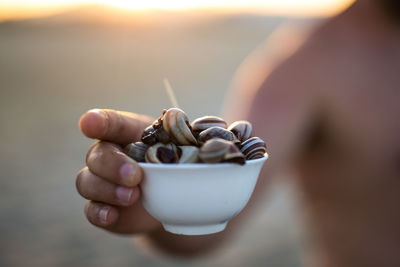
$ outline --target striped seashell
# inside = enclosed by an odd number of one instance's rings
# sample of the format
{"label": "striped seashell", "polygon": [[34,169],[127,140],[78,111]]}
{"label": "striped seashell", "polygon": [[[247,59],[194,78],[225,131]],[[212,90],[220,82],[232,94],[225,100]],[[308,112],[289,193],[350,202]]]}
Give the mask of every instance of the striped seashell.
{"label": "striped seashell", "polygon": [[161,142],[165,144],[169,142],[170,142],[170,138],[167,132],[163,129],[162,125],[157,123],[153,123],[153,124],[147,127],[144,131],[141,138],[142,142],[148,145],[153,145],[158,142]]}
{"label": "striped seashell", "polygon": [[266,152],[266,146],[263,140],[258,137],[252,137],[241,143],[241,149],[240,147],[241,152],[245,155],[246,159],[255,159],[264,157]]}
{"label": "striped seashell", "polygon": [[213,138],[220,138],[225,140],[230,141],[236,144],[240,144],[240,142],[234,134],[230,131],[221,127],[215,126],[214,126],[203,131],[199,134],[198,139],[199,144],[202,144],[209,140]]}
{"label": "striped seashell", "polygon": [[200,149],[199,156],[202,161],[208,163],[229,162],[236,163],[241,165],[245,164],[245,157],[240,151],[235,144],[229,141],[217,138],[215,138],[207,141]]}
{"label": "striped seashell", "polygon": [[216,126],[221,127],[226,129],[227,125],[227,124],[222,118],[215,116],[203,116],[205,117],[201,117],[195,120],[191,123],[192,130],[195,135],[197,135],[201,132],[209,128]]}
{"label": "striped seashell", "polygon": [[242,142],[246,141],[248,139],[253,136],[253,128],[250,122],[242,120],[243,121],[237,121],[232,123],[228,128],[228,130],[229,130],[235,134],[238,139]]}
{"label": "striped seashell", "polygon": [[197,145],[197,139],[193,136],[187,115],[181,109],[175,108],[171,108],[166,111],[163,118],[162,126],[169,136],[173,142],[177,145]]}
{"label": "striped seashell", "polygon": [[133,143],[126,145],[123,151],[126,154],[133,159],[138,162],[144,162],[145,160],[145,155],[147,150],[149,146],[145,144],[142,142],[135,142],[137,143]]}
{"label": "striped seashell", "polygon": [[152,125],[148,126],[144,131],[141,138],[142,142],[149,145],[153,145],[158,142],[162,142],[162,143],[166,144],[170,142],[170,138],[168,134],[164,129],[162,126],[163,119],[164,115],[166,112],[165,108],[162,112],[162,115],[153,122]]}
{"label": "striped seashell", "polygon": [[179,163],[195,163],[199,161],[199,148],[198,148],[194,146],[179,146],[178,149],[178,154],[180,154],[179,161]]}
{"label": "striped seashell", "polygon": [[246,158],[245,157],[238,147],[234,144],[232,143],[229,147],[228,152],[226,153],[223,161],[226,162],[236,163],[240,165],[244,165],[245,163]]}
{"label": "striped seashell", "polygon": [[153,125],[150,125],[144,130],[142,135],[141,140],[144,144],[151,145],[157,143],[157,140],[154,133],[155,132],[155,128],[154,130]]}
{"label": "striped seashell", "polygon": [[179,157],[178,158],[177,147],[172,143],[165,144],[159,143],[156,144],[148,148],[145,155],[145,161],[149,163],[178,163]]}

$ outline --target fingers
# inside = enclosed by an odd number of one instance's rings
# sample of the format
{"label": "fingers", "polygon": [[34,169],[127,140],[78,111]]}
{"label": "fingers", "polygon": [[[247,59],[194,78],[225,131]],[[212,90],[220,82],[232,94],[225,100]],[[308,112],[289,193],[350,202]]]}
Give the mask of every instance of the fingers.
{"label": "fingers", "polygon": [[149,117],[132,113],[112,110],[108,109],[92,109],[80,117],[79,126],[84,135],[90,138],[108,141],[124,145],[139,140],[144,129],[154,121]]}
{"label": "fingers", "polygon": [[109,181],[110,182],[129,187],[133,187],[140,183],[142,177],[142,173],[140,168],[136,162],[122,152],[120,147],[111,143],[102,141],[94,143],[87,153],[86,162],[89,169],[92,173]]}
{"label": "fingers", "polygon": [[96,226],[103,227],[111,226],[117,222],[119,215],[117,208],[110,205],[98,202],[92,201],[88,201],[85,206],[85,214],[89,222]]}
{"label": "fingers", "polygon": [[92,200],[114,205],[119,206],[127,206],[131,205],[139,199],[139,190],[136,186],[132,188],[116,185],[105,180],[99,177],[94,174],[86,167],[80,171],[76,179],[76,187],[79,194],[88,200]]}

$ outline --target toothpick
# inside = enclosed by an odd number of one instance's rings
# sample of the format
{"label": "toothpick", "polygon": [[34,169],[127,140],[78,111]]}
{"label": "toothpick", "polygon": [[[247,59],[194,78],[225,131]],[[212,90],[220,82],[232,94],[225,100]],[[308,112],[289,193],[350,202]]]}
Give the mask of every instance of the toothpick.
{"label": "toothpick", "polygon": [[172,88],[167,78],[163,78],[165,79],[163,80],[166,91],[172,106],[172,107],[179,108],[176,97]]}

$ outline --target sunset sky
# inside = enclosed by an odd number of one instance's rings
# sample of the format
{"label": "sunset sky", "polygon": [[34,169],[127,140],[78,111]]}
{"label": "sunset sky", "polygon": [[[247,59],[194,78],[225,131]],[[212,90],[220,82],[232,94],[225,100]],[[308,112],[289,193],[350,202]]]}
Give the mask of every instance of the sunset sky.
{"label": "sunset sky", "polygon": [[236,11],[237,10],[270,14],[305,16],[321,16],[333,14],[350,5],[354,0],[189,0],[126,0],[33,0],[0,0],[0,20],[24,18],[42,16],[53,14],[71,8],[85,5],[96,4],[104,4],[119,8],[136,10],[157,9],[170,9],[174,10],[178,9],[197,8],[216,8]]}

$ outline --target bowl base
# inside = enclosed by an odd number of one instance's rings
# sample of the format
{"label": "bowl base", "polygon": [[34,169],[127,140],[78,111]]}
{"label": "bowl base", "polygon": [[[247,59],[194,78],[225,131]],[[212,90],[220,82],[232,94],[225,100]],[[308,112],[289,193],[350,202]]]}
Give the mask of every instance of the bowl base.
{"label": "bowl base", "polygon": [[223,231],[225,228],[227,224],[227,222],[222,222],[224,223],[205,225],[182,225],[162,224],[165,230],[168,232],[176,234],[185,235],[204,235],[211,234]]}

